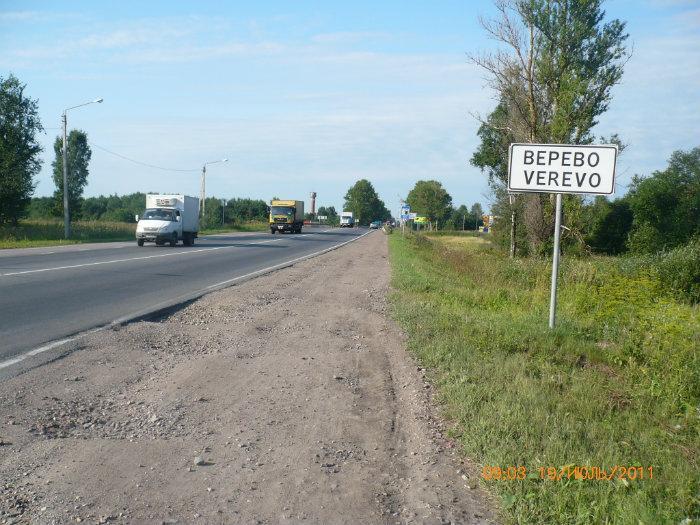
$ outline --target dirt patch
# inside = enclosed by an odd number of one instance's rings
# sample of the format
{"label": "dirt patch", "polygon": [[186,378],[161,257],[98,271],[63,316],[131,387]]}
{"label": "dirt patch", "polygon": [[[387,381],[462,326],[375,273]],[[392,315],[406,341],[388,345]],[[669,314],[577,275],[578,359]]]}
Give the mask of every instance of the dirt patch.
{"label": "dirt patch", "polygon": [[205,297],[164,318],[92,334],[79,342],[80,348],[63,358],[0,383],[0,523],[192,523],[492,523],[487,495],[479,489],[476,470],[461,463],[431,403],[422,372],[404,351],[403,336],[387,316],[386,294],[389,281],[386,238],[377,232],[341,249]]}

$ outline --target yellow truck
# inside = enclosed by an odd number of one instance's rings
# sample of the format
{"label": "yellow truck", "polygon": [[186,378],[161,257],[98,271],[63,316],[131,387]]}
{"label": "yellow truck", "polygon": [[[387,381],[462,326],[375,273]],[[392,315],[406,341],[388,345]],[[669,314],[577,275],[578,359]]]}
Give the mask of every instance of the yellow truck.
{"label": "yellow truck", "polygon": [[271,200],[269,219],[270,230],[272,234],[279,232],[301,233],[304,220],[304,201],[294,200]]}

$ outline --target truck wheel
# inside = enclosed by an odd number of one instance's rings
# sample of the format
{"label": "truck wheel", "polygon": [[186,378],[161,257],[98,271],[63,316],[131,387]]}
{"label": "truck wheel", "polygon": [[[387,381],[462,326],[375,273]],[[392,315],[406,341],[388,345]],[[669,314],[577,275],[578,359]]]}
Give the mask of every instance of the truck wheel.
{"label": "truck wheel", "polygon": [[273,235],[276,233],[276,230],[271,228],[271,230],[270,230]]}
{"label": "truck wheel", "polygon": [[144,245],[144,239],[137,239],[137,244],[139,247],[143,247]]}
{"label": "truck wheel", "polygon": [[191,237],[189,233],[184,233],[183,236],[182,241],[184,246],[191,246]]}
{"label": "truck wheel", "polygon": [[169,243],[171,247],[175,247],[177,244],[178,240],[177,233],[173,233],[173,235]]}

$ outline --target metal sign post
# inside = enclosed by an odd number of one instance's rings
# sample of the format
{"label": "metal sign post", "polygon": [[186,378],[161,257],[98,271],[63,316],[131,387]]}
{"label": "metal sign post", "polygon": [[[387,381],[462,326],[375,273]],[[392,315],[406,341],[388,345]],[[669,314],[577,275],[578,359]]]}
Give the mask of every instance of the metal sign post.
{"label": "metal sign post", "polygon": [[[510,144],[509,153],[508,191],[514,193],[556,193],[556,201],[553,258],[550,297],[549,328],[554,329],[556,321],[557,291],[558,273],[561,253],[560,244],[562,224],[562,194],[596,194],[609,195],[614,193],[616,159],[618,150],[616,145],[514,144]],[[512,220],[511,229],[511,255],[514,251],[514,233]]]}
{"label": "metal sign post", "polygon": [[560,257],[561,218],[562,210],[562,194],[557,192],[556,197],[555,226],[554,237],[553,259],[550,298],[549,327],[552,330],[555,326],[556,311],[557,295],[557,288],[558,272]]}

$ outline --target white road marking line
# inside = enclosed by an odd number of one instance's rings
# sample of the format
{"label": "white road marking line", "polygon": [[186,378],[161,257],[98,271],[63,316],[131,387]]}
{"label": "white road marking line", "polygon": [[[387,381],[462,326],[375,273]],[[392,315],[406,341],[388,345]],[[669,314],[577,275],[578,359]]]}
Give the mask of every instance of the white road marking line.
{"label": "white road marking line", "polygon": [[241,276],[224,281],[207,287],[208,290],[214,288],[253,276],[260,273],[266,273],[274,270],[274,269],[290,265],[301,260],[313,257],[338,248],[363,237],[372,232],[369,231],[350,240],[313,253],[309,254],[275,265]]}
{"label": "white road marking line", "polygon": [[[186,251],[175,252],[171,253],[145,256],[130,258],[79,264],[48,268],[11,272],[0,274],[1,277],[29,274],[60,270],[102,265],[106,264],[110,264],[155,258],[159,258],[180,255],[185,255],[209,251],[235,248],[242,247],[240,245],[236,246],[223,246]],[[246,244],[243,246],[254,246],[258,244],[262,244],[279,241],[284,239],[274,239],[272,240],[262,241]]]}
{"label": "white road marking line", "polygon": [[21,362],[28,358],[39,354],[73,341],[86,335],[100,331],[104,329],[104,327],[90,330],[81,333],[77,335],[52,342],[43,346],[39,347],[7,360],[0,362],[0,370]]}
{"label": "white road marking line", "polygon": [[[136,316],[147,315],[147,312],[142,314],[140,313],[124,316],[105,325],[82,332],[73,336],[52,342],[40,347],[33,349],[22,354],[4,361],[0,361],[0,370],[6,368],[23,361],[28,358],[81,338],[87,335],[99,332],[111,326],[121,324]],[[311,258],[341,247],[357,240],[373,232],[370,230],[343,243],[337,244],[319,251],[315,252],[275,265],[206,287],[202,290],[210,290],[217,287],[254,276],[261,273],[271,272],[278,268],[288,266],[302,260]],[[147,309],[152,312],[161,309],[162,305],[167,305],[171,302],[164,302]],[[184,297],[186,301],[192,294],[187,294],[176,299],[177,302]],[[278,241],[282,238],[265,241],[261,241],[259,244]]]}

